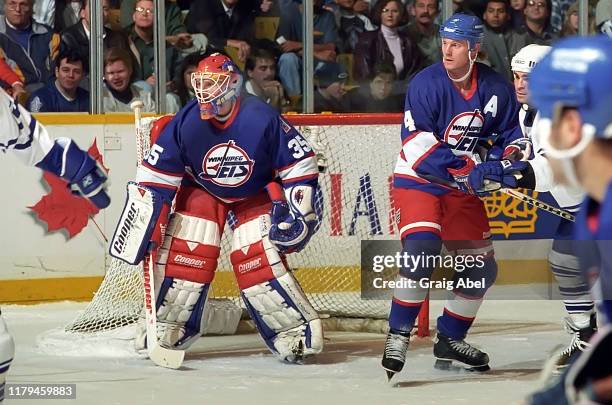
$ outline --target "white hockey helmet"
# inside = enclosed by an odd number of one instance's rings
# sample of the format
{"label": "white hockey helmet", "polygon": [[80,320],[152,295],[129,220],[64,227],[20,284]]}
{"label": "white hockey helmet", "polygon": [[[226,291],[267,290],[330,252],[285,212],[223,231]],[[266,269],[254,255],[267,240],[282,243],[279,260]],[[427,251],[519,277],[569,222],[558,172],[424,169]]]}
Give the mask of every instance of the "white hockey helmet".
{"label": "white hockey helmet", "polygon": [[551,47],[542,45],[530,44],[520,49],[512,59],[511,64],[511,68],[513,72],[517,72],[530,73],[534,66],[550,51]]}

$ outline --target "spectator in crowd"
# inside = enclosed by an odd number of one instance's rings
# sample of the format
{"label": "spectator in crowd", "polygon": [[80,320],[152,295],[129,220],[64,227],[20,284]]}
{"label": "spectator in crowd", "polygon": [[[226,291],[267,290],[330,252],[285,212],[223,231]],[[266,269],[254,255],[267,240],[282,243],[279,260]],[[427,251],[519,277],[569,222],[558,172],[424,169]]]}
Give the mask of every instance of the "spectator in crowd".
{"label": "spectator in crowd", "polygon": [[596,6],[595,17],[595,23],[597,32],[600,32],[609,36],[612,37],[612,0],[599,0]]}
{"label": "spectator in crowd", "polygon": [[367,85],[362,85],[348,92],[348,96],[351,112],[376,112],[380,113],[403,112],[403,99],[401,96],[392,94],[393,84],[396,78],[396,71],[393,65],[386,63],[379,63],[374,66],[371,79]]}
{"label": "spectator in crowd", "polygon": [[510,18],[512,27],[516,30],[523,27],[525,23],[524,9],[526,4],[526,0],[510,0]]}
{"label": "spectator in crowd", "polygon": [[77,50],[67,50],[59,53],[57,60],[57,65],[55,69],[55,75],[56,79],[34,92],[26,103],[26,107],[32,112],[88,112],[89,108],[89,93],[78,86],[85,73],[84,67],[86,66],[85,61]]}
{"label": "spectator in crowd", "polygon": [[4,52],[5,59],[11,68],[22,78],[27,90],[31,92],[43,86],[53,75],[53,62],[58,53],[60,40],[59,35],[53,32],[50,27],[34,21],[32,8],[34,0],[6,0],[4,7],[5,18],[0,18],[0,47]]}
{"label": "spectator in crowd", "polygon": [[32,7],[33,19],[39,23],[50,27],[53,31],[54,27],[54,19],[56,7],[56,0],[37,0],[32,2]]}
{"label": "spectator in crowd", "polygon": [[376,63],[381,62],[391,63],[395,66],[398,79],[395,84],[393,94],[404,94],[408,82],[425,64],[424,58],[415,41],[409,35],[407,31],[397,29],[404,22],[406,11],[402,3],[398,0],[379,0],[376,4],[373,11],[373,20],[375,24],[379,24],[380,28],[375,31],[363,33],[360,37],[359,43],[356,49],[354,59],[354,79],[361,81],[368,80],[372,75],[372,69]]}
{"label": "spectator in crowd", "polygon": [[276,61],[273,54],[269,51],[264,49],[254,48],[246,62],[245,69],[246,76],[245,89],[248,94],[254,95],[264,100],[264,101],[280,111],[289,103],[285,97],[283,88],[280,82],[276,80]]}
{"label": "spectator in crowd", "polygon": [[486,7],[483,17],[485,25],[485,36],[482,48],[486,60],[494,70],[506,78],[509,82],[513,82],[513,75],[510,64],[512,57],[522,48],[526,45],[526,34],[520,35],[511,28],[509,22],[510,16],[508,12],[509,6],[508,0],[486,0]]}
{"label": "spectator in crowd", "polygon": [[550,24],[552,29],[556,32],[560,32],[562,29],[568,15],[568,10],[570,7],[576,0],[555,0],[549,5],[551,6],[550,13]]}
{"label": "spectator in crowd", "polygon": [[438,0],[414,0],[409,7],[410,14],[415,18],[409,24],[407,28],[409,36],[416,41],[419,48],[425,59],[424,65],[430,65],[439,61],[442,59],[441,48],[441,40],[439,34],[439,25],[434,22],[439,13],[438,4]]}
{"label": "spectator in crowd", "polygon": [[195,97],[195,95],[191,81],[191,75],[197,68],[198,63],[204,58],[204,53],[197,53],[189,54],[182,61],[175,78],[173,81],[174,85],[174,92],[178,97],[181,107]]}
{"label": "spectator in crowd", "polygon": [[560,32],[560,37],[564,37],[576,35],[578,34],[578,2],[575,2],[570,6],[565,14],[563,25]]}
{"label": "spectator in crowd", "polygon": [[371,22],[369,18],[362,14],[355,12],[353,8],[356,0],[336,0],[338,7],[335,13],[338,27],[338,32],[340,40],[339,51],[341,53],[353,53],[355,49],[360,34],[366,31],[374,31],[376,28]]}
{"label": "spectator in crowd", "polygon": [[[280,46],[282,53],[278,61],[278,76],[293,106],[297,105],[302,94],[301,85],[302,53],[302,14],[303,6],[300,0],[283,3],[281,7],[281,15],[277,32],[277,42]],[[334,14],[322,8],[322,0],[313,0],[313,12],[314,16],[313,25],[314,30],[313,51],[315,62],[315,71],[326,63],[335,63],[339,44],[339,39]]]}
{"label": "spectator in crowd", "polygon": [[319,69],[315,73],[314,77],[317,83],[317,87],[314,96],[314,108],[315,112],[350,112],[350,107],[349,101],[346,95],[347,92],[345,86],[348,75],[343,66],[337,63],[326,63]]}
{"label": "spectator in crowd", "polygon": [[201,33],[207,36],[210,46],[223,51],[225,47],[231,47],[237,50],[239,61],[245,62],[250,52],[250,46],[248,41],[254,38],[254,17],[259,5],[251,0],[193,0],[186,20],[187,30],[191,33]]}
{"label": "spectator in crowd", "polygon": [[[133,15],[133,19],[134,23],[128,28],[129,37],[134,44],[138,52],[139,64],[136,68],[141,69],[136,75],[137,80],[145,80],[150,86],[154,87],[156,80],[154,73],[155,61],[154,40],[153,29],[155,8],[153,0],[137,0]],[[174,76],[174,71],[179,62],[179,54],[177,49],[166,41],[166,80],[171,81]]]}
{"label": "spectator in crowd", "polygon": [[[183,23],[183,17],[180,9],[175,2],[166,0],[164,1],[165,15],[165,27],[167,35],[172,36],[182,33],[186,33],[187,29]],[[133,22],[133,12],[136,6],[137,0],[121,0],[120,11],[120,24],[123,29],[130,27]]]}
{"label": "spectator in crowd", "polygon": [[525,20],[525,26],[520,30],[518,30],[519,34],[527,34],[526,44],[551,45],[552,41],[558,38],[558,33],[553,30],[550,21],[551,0],[527,0],[526,6],[524,10]]}
{"label": "spectator in crowd", "polygon": [[[55,32],[61,32],[80,21],[81,16],[81,12],[84,6],[84,0],[55,0],[54,21],[52,26]],[[35,20],[36,18],[36,10],[35,12]]]}
{"label": "spectator in crowd", "polygon": [[155,112],[155,104],[151,92],[144,88],[136,85],[132,83],[131,79],[133,67],[131,58],[127,50],[119,48],[109,48],[104,55],[103,65],[105,86],[103,89],[103,104],[105,112],[131,112],[130,103],[136,99],[140,100],[144,103],[143,112]]}
{"label": "spectator in crowd", "polygon": [[[73,50],[79,53],[80,57],[84,62],[84,70],[87,71],[89,64],[90,40],[90,21],[89,0],[85,0],[80,14],[81,18],[78,22],[61,32],[61,36],[60,53],[68,49]],[[133,43],[129,38],[127,34],[122,31],[114,31],[106,26],[108,20],[110,8],[109,0],[102,0],[103,34],[103,50],[113,47],[121,48],[129,51],[132,57],[132,66],[139,66],[137,55],[138,51]],[[81,87],[88,89],[89,83],[87,75],[84,75]]]}

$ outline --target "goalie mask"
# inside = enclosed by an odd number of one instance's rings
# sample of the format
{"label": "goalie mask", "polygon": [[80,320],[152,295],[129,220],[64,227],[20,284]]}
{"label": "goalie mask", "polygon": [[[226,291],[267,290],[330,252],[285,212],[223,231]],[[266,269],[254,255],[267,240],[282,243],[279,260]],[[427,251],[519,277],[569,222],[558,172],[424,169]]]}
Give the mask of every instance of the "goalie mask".
{"label": "goalie mask", "polygon": [[201,118],[207,120],[218,116],[224,106],[238,99],[242,85],[242,77],[237,67],[229,57],[219,53],[215,53],[203,59],[198,65],[197,70],[191,74],[191,83],[200,107]]}

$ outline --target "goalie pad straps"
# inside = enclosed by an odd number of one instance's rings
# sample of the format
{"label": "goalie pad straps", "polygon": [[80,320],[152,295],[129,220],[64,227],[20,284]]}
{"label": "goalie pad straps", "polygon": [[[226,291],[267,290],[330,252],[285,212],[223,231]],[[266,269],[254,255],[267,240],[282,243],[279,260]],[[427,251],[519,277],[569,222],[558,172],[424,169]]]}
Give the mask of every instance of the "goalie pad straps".
{"label": "goalie pad straps", "polygon": [[234,232],[231,260],[244,303],[264,340],[271,350],[284,360],[293,355],[295,349],[301,340],[306,355],[318,353],[322,350],[323,338],[320,319],[292,274],[288,273],[284,260],[269,240],[267,234],[270,224],[270,216],[266,214],[252,219],[238,226]]}
{"label": "goalie pad straps", "polygon": [[168,216],[169,206],[163,202],[161,195],[151,188],[132,182],[127,183],[127,198],[124,208],[110,244],[109,251],[110,255],[131,264],[137,264],[141,262],[150,249],[154,248],[150,242],[155,241],[158,245]]}
{"label": "goalie pad straps", "polygon": [[220,251],[220,236],[219,225],[214,221],[178,212],[173,215],[166,232],[166,236],[158,257],[157,263],[164,276],[157,302],[158,334],[163,345],[183,349],[187,348],[202,334],[206,318],[202,316],[206,303],[209,287],[213,279]]}

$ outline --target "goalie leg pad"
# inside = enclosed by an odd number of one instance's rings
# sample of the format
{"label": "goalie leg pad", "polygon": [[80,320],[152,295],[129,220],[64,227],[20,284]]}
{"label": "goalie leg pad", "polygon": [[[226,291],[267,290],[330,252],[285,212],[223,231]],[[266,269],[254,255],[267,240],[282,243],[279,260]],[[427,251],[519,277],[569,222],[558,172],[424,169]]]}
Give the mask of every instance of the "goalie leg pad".
{"label": "goalie leg pad", "polygon": [[319,353],[323,345],[323,335],[320,319],[295,279],[288,271],[284,259],[269,241],[267,233],[270,222],[268,201],[260,210],[248,208],[250,214],[247,218],[239,207],[235,208],[236,215],[240,222],[234,232],[231,260],[246,307],[268,347],[283,361],[297,361],[301,355],[309,355]]}
{"label": "goalie leg pad", "polygon": [[[203,332],[205,319],[203,315],[209,288],[214,276],[220,251],[220,239],[226,211],[222,204],[202,190],[188,189],[187,195],[177,199],[177,209],[168,226],[162,247],[157,258],[157,267],[162,273],[163,280],[157,299],[158,334],[161,342],[165,346],[183,349],[192,344]],[[194,198],[198,201],[198,205],[190,205]],[[186,211],[186,206],[194,211]]]}

